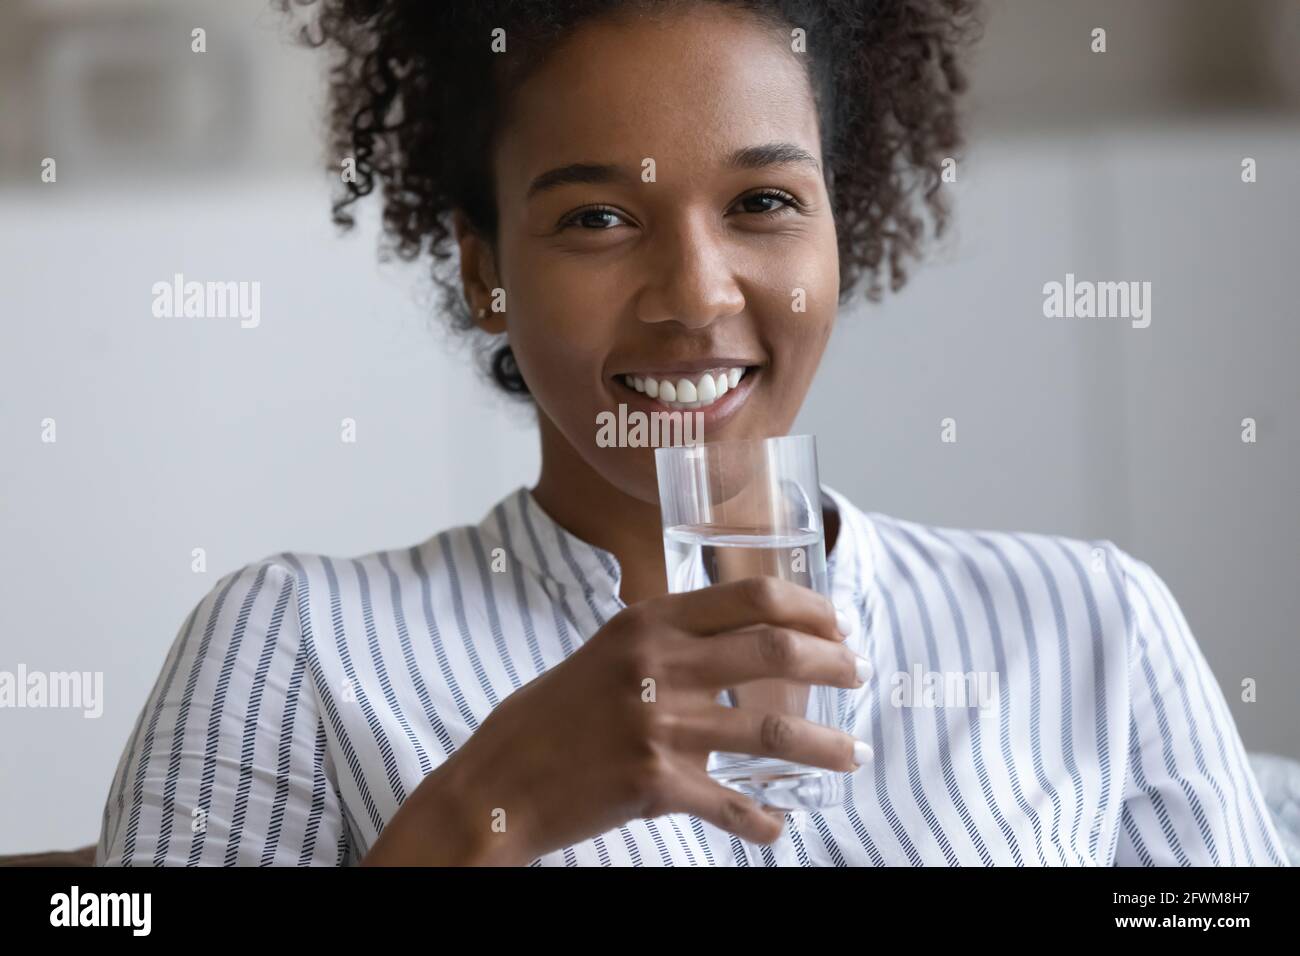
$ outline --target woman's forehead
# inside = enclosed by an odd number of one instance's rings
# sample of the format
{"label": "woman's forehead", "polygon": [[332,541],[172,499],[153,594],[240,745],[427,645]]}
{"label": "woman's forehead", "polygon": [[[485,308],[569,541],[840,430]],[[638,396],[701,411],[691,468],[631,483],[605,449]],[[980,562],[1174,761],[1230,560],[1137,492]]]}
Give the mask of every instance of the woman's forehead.
{"label": "woman's forehead", "polygon": [[683,30],[671,35],[655,26],[638,35],[639,25],[602,22],[580,30],[514,91],[508,119],[498,134],[498,172],[500,185],[525,199],[534,179],[545,171],[577,162],[637,167],[647,158],[698,174],[730,168],[736,150],[767,143],[790,142],[817,156],[817,113],[803,62],[760,24],[752,34],[718,20],[722,43],[701,30]]}

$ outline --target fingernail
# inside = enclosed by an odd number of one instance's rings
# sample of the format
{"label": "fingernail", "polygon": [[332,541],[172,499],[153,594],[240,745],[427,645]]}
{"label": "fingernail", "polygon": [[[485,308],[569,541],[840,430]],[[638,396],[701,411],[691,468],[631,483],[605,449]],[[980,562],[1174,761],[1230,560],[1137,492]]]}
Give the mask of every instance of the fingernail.
{"label": "fingernail", "polygon": [[853,630],[852,619],[843,611],[837,608],[836,611],[836,617],[837,627],[839,631],[843,636],[847,637],[852,634]]}
{"label": "fingernail", "polygon": [[856,764],[860,767],[871,761],[873,754],[873,750],[871,746],[864,741],[858,740],[854,744],[854,759]]}
{"label": "fingernail", "polygon": [[864,683],[871,678],[873,671],[870,661],[866,657],[858,656],[855,663],[856,675],[859,681]]}

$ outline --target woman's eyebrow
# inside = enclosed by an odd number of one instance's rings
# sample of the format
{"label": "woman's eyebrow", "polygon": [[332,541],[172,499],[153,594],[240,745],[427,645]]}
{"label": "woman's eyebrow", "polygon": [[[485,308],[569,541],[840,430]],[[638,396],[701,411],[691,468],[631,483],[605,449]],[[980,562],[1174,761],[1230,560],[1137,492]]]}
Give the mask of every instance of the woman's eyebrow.
{"label": "woman's eyebrow", "polygon": [[[625,167],[614,164],[588,163],[573,163],[546,171],[533,179],[525,195],[526,201],[541,193],[568,184],[627,184],[640,180],[638,176]],[[751,170],[775,166],[796,164],[809,165],[821,175],[821,166],[814,156],[798,145],[786,141],[739,148],[725,160],[725,167],[738,170]]]}
{"label": "woman's eyebrow", "polygon": [[773,166],[798,164],[809,165],[821,175],[821,166],[814,156],[802,147],[788,142],[774,142],[738,149],[727,159],[727,166],[736,169],[759,169]]}
{"label": "woman's eyebrow", "polygon": [[624,167],[613,164],[573,163],[544,172],[534,179],[526,192],[525,199],[530,200],[537,194],[569,184],[600,184],[613,183],[626,184],[632,182],[635,177]]}

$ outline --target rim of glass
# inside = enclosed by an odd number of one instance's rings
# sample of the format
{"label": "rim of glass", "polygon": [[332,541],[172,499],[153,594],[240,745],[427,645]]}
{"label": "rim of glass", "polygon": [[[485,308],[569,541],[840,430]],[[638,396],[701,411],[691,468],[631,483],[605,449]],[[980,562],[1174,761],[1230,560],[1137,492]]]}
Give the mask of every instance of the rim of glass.
{"label": "rim of glass", "polygon": [[741,439],[734,439],[700,442],[692,444],[659,447],[655,449],[656,455],[663,453],[686,453],[693,452],[698,454],[703,450],[718,448],[720,449],[750,446],[757,444],[772,444],[805,440],[815,442],[815,433],[798,433],[786,435]]}

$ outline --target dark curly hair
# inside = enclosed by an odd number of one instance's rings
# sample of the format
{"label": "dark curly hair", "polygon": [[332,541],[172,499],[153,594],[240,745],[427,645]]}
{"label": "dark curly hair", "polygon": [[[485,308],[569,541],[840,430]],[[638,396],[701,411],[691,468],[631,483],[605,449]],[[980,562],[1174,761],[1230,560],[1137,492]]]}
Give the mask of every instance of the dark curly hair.
{"label": "dark curly hair", "polygon": [[[350,206],[383,183],[383,253],[411,261],[428,252],[454,329],[475,328],[456,270],[444,268],[455,245],[450,212],[459,208],[477,233],[496,249],[497,213],[490,158],[496,127],[512,92],[548,54],[557,38],[583,21],[628,7],[653,10],[693,0],[279,0],[283,9],[316,4],[300,35],[309,46],[330,46],[336,54],[330,73],[330,134],[336,157],[353,157],[356,175],[333,204],[333,220],[346,229],[354,224]],[[957,55],[976,30],[976,0],[705,0],[744,10],[786,30],[801,26],[808,37],[810,83],[816,100],[826,180],[838,235],[841,304],[864,279],[868,299],[881,299],[884,266],[893,292],[906,281],[905,259],[919,256],[928,214],[936,236],[944,232],[949,210],[940,188],[942,159],[956,154],[962,142],[954,101],[967,83]],[[488,349],[488,372],[506,393],[529,395],[508,344]],[[493,54],[488,40],[498,26],[507,32],[509,55]]]}

